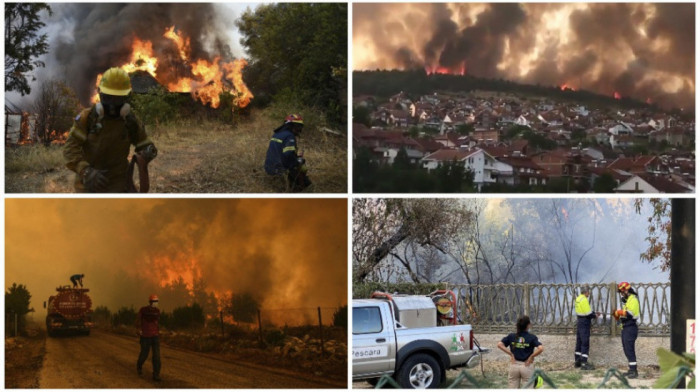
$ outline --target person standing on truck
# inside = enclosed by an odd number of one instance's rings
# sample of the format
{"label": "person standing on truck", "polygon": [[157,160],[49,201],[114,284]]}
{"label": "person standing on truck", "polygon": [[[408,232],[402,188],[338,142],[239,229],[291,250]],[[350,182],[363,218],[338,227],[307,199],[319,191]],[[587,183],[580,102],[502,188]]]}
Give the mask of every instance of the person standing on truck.
{"label": "person standing on truck", "polygon": [[510,365],[508,375],[509,389],[519,389],[521,386],[521,381],[526,384],[534,373],[533,359],[544,351],[544,347],[535,335],[528,332],[531,324],[530,320],[528,316],[523,316],[518,319],[516,326],[517,333],[512,333],[503,338],[498,344],[498,348],[510,356]]}
{"label": "person standing on truck", "polygon": [[142,376],[142,367],[148,356],[152,348],[153,381],[161,381],[160,374],[161,363],[160,359],[159,336],[159,328],[158,324],[160,315],[160,311],[158,308],[158,299],[157,295],[153,294],[149,298],[149,305],[141,308],[138,313],[136,320],[136,324],[140,338],[140,352],[137,363],[137,373]]}
{"label": "person standing on truck", "polygon": [[79,284],[82,289],[83,285],[83,280],[84,274],[75,274],[70,277],[70,280],[73,284],[73,288],[77,288]]}
{"label": "person standing on truck", "polygon": [[621,337],[624,353],[628,360],[629,370],[624,375],[628,378],[632,379],[638,377],[637,365],[635,349],[635,343],[638,336],[638,328],[637,321],[640,315],[640,307],[637,294],[628,282],[623,282],[618,285],[618,292],[620,293],[623,304],[622,308],[615,311],[613,315],[615,319],[621,322],[622,326],[622,330]]}
{"label": "person standing on truck", "polygon": [[596,313],[591,310],[590,304],[588,299],[590,295],[590,287],[584,286],[581,290],[580,294],[575,301],[575,310],[577,317],[577,330],[575,350],[575,367],[584,370],[592,370],[595,368],[588,362],[590,343],[591,320],[599,316],[601,313]]}

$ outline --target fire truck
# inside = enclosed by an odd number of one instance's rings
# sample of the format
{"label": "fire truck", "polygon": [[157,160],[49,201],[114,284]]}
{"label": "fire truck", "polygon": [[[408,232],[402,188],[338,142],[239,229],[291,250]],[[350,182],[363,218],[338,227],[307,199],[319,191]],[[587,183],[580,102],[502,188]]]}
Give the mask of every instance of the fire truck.
{"label": "fire truck", "polygon": [[46,324],[48,335],[54,337],[63,332],[74,332],[79,334],[88,335],[93,324],[91,320],[92,306],[92,301],[88,294],[89,289],[85,288],[73,288],[69,286],[62,286],[56,288],[57,293],[49,297],[48,301],[44,302],[44,306],[47,310]]}

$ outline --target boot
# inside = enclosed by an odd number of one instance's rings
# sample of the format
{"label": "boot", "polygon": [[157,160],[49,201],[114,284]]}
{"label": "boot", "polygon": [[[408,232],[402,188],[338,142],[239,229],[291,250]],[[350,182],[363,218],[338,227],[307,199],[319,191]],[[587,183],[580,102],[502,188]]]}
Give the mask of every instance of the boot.
{"label": "boot", "polygon": [[137,365],[137,373],[140,377],[141,376],[143,372],[142,371],[142,367],[141,367]]}
{"label": "boot", "polygon": [[154,373],[153,378],[153,380],[157,382],[163,381],[162,380],[159,375],[155,375]]}
{"label": "boot", "polygon": [[574,367],[576,368],[580,368],[581,366],[581,362],[579,361],[575,361]]}
{"label": "boot", "polygon": [[628,372],[624,374],[626,378],[630,379],[634,379],[638,378],[638,373],[637,369],[629,369],[629,371]]}
{"label": "boot", "polygon": [[585,362],[581,364],[581,370],[594,370],[594,366],[591,364],[587,362]]}

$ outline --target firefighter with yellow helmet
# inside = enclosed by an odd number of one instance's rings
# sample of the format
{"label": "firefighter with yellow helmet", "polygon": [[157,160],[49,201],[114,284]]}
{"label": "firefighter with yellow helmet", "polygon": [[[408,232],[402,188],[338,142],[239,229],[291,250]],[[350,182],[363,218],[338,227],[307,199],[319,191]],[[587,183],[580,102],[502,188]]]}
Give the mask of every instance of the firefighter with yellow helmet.
{"label": "firefighter with yellow helmet", "polygon": [[287,174],[288,183],[292,191],[301,191],[312,184],[308,177],[304,158],[297,145],[297,138],[300,137],[304,124],[303,118],[298,114],[290,114],[285,119],[284,123],[273,131],[269,144],[264,165],[265,171],[270,175],[280,175]]}
{"label": "firefighter with yellow helmet", "polygon": [[622,309],[616,310],[613,314],[614,318],[622,323],[622,330],[621,337],[624,353],[628,360],[629,370],[625,375],[628,378],[637,378],[638,376],[635,348],[635,344],[638,334],[638,327],[637,322],[640,315],[640,306],[637,294],[628,282],[623,282],[618,285],[618,292],[620,293],[623,304]]}
{"label": "firefighter with yellow helmet", "polygon": [[98,87],[100,102],[80,112],[75,119],[64,147],[63,154],[68,168],[76,173],[75,188],[77,192],[106,193],[122,193],[128,191],[128,171],[129,167],[128,156],[132,145],[135,146],[135,151],[146,163],[156,157],[157,150],[145,131],[144,127],[127,102],[131,89],[131,82],[128,74],[123,69],[114,67],[109,69],[103,74]]}

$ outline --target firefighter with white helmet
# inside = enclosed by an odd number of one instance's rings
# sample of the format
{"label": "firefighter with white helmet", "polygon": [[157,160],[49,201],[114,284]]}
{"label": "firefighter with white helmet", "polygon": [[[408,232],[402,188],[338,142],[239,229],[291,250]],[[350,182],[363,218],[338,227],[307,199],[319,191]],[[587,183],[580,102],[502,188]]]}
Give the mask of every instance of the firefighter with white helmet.
{"label": "firefighter with white helmet", "polygon": [[107,70],[102,76],[98,87],[100,102],[84,110],[76,117],[64,147],[63,154],[68,168],[76,173],[75,188],[77,192],[106,193],[121,193],[129,191],[127,173],[130,164],[127,160],[132,144],[136,151],[147,163],[157,155],[157,150],[145,131],[144,127],[127,102],[131,91],[131,82],[128,74],[123,69],[114,67]]}
{"label": "firefighter with white helmet", "polygon": [[136,323],[138,329],[138,333],[140,337],[140,353],[137,362],[137,374],[142,375],[142,367],[148,356],[152,348],[153,381],[161,381],[160,375],[161,363],[160,358],[159,335],[159,328],[158,324],[160,315],[160,311],[158,307],[159,300],[157,295],[153,294],[149,296],[149,305],[141,308],[138,313]]}

